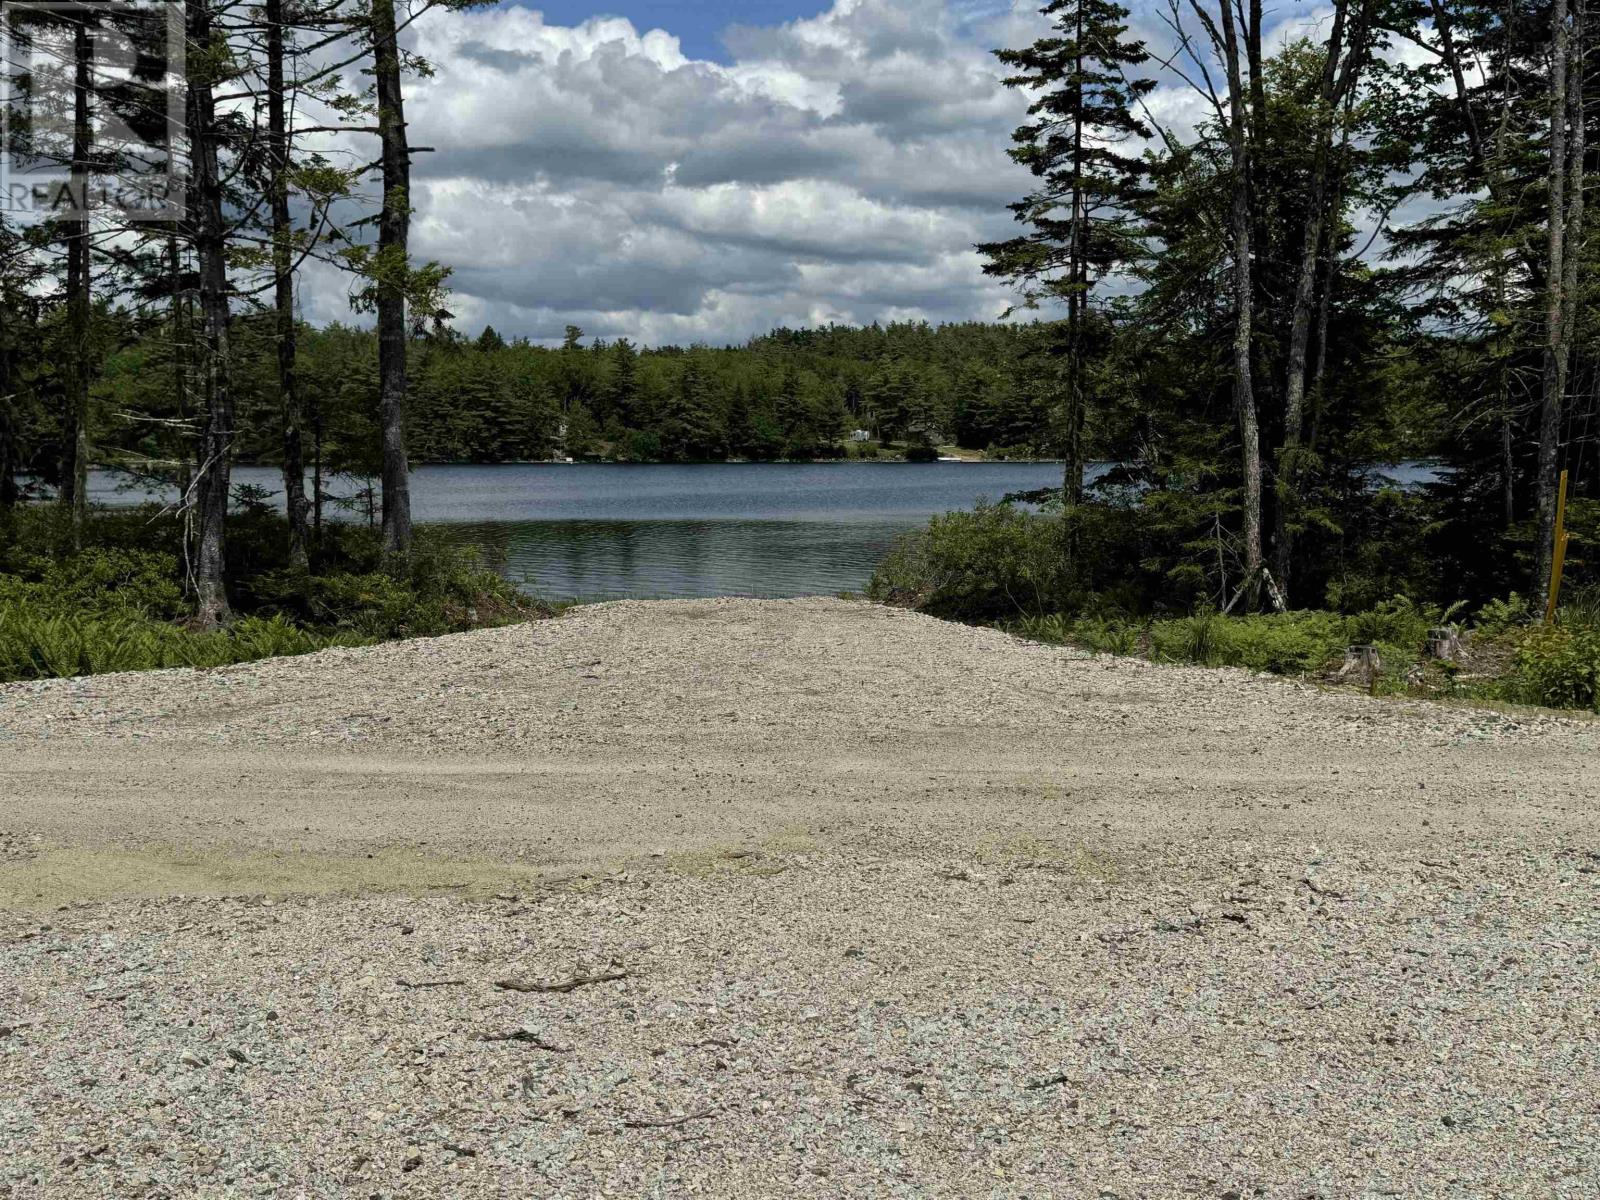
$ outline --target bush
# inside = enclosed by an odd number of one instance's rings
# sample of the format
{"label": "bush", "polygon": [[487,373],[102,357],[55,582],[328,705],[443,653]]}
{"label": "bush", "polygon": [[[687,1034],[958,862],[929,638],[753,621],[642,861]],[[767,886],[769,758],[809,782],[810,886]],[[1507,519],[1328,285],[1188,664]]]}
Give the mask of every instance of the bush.
{"label": "bush", "polygon": [[11,574],[0,575],[0,608],[25,603],[40,610],[68,614],[123,615],[170,619],[179,616],[185,608],[176,559],[172,555],[153,551],[97,547],[60,560],[30,555],[16,555]]}
{"label": "bush", "polygon": [[230,591],[238,619],[226,630],[202,634],[180,624],[188,609],[181,583],[177,523],[148,511],[93,514],[84,531],[82,552],[60,555],[65,539],[60,512],[53,508],[21,508],[7,521],[11,540],[0,548],[0,682],[182,666],[207,667],[400,637],[444,634],[549,612],[524,598],[498,574],[484,568],[472,551],[450,545],[433,530],[420,530],[408,573],[398,578],[385,572],[377,533],[345,524],[326,527],[314,560],[316,575],[287,568],[283,518],[257,509],[236,514],[229,522]]}
{"label": "bush", "polygon": [[1209,666],[1234,666],[1260,672],[1300,674],[1319,670],[1343,656],[1351,638],[1345,617],[1323,612],[1297,612],[1224,618],[1210,613],[1185,619],[1156,622],[1151,631],[1152,656],[1160,661],[1189,662]]}
{"label": "bush", "polygon": [[1280,674],[1302,674],[1320,671],[1342,660],[1349,645],[1361,642],[1378,644],[1382,658],[1392,664],[1413,662],[1421,652],[1433,613],[1392,601],[1374,612],[1348,617],[1318,610],[1233,617],[1207,611],[1185,618],[1139,622],[1113,609],[1072,619],[1060,614],[1024,618],[1009,627],[1016,633],[1042,641],[1077,644],[1100,652],[1130,654],[1144,646],[1154,661],[1238,668]]}
{"label": "bush", "polygon": [[0,606],[0,681],[31,680],[178,667],[215,667],[275,656],[304,654],[333,645],[358,645],[370,640],[347,634],[331,636],[305,630],[281,618],[245,617],[223,632],[198,633],[173,624],[136,616],[99,617],[45,611],[22,600]]}
{"label": "bush", "polygon": [[1589,584],[1570,589],[1561,605],[1558,620],[1563,627],[1578,629],[1600,630],[1600,584]]}
{"label": "bush", "polygon": [[873,600],[914,606],[944,617],[973,620],[1043,614],[1061,607],[1065,586],[1060,519],[1021,512],[1008,505],[979,504],[973,512],[954,512],[933,518],[926,529],[901,536],[874,574],[867,593]]}
{"label": "bush", "polygon": [[1556,626],[1531,630],[1519,639],[1513,665],[1513,676],[1507,687],[1508,699],[1549,707],[1583,709],[1600,712],[1600,630],[1593,628],[1571,628]]}
{"label": "bush", "polygon": [[546,611],[527,599],[497,573],[483,568],[472,550],[449,545],[429,531],[418,537],[407,576],[398,577],[379,568],[376,559],[353,555],[353,565],[367,568],[309,576],[284,569],[256,580],[255,596],[265,610],[325,628],[348,631],[376,639],[438,635],[526,618]]}
{"label": "bush", "polygon": [[1513,591],[1508,598],[1491,600],[1481,607],[1474,621],[1474,630],[1479,636],[1496,637],[1506,632],[1511,628],[1528,624],[1532,619],[1532,608],[1528,600]]}

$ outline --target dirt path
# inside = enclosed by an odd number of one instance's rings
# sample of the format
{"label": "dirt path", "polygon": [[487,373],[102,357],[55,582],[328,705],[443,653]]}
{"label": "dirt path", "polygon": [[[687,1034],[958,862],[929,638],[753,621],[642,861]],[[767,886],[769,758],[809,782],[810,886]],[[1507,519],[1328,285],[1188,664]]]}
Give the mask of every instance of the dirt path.
{"label": "dirt path", "polygon": [[[604,604],[531,626],[230,668],[0,688],[0,1048],[0,1197],[172,1195],[1267,1196],[1594,1196],[1599,1170],[1600,724],[1372,700],[1274,680],[1084,656],[891,610],[814,600]],[[500,990],[494,980],[621,974],[562,994]]]}

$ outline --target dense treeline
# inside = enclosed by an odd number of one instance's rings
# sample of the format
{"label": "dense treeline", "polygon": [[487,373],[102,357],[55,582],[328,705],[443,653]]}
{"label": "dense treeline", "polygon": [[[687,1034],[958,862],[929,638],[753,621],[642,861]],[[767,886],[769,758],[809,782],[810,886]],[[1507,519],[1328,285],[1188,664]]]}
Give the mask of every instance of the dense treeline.
{"label": "dense treeline", "polygon": [[[673,462],[837,457],[858,429],[870,435],[869,454],[885,443],[918,449],[953,443],[1015,455],[1051,453],[1046,395],[1029,381],[1028,357],[1049,341],[1048,330],[977,323],[956,325],[899,324],[865,329],[779,330],[739,347],[637,348],[626,339],[586,341],[575,327],[559,349],[503,338],[491,327],[472,339],[447,330],[412,339],[406,429],[409,452],[414,461],[482,463],[570,458]],[[337,326],[298,332],[298,380],[307,418],[306,452],[330,471],[374,475],[376,341],[368,330]],[[240,321],[237,456],[241,461],[278,462],[280,454],[271,331]],[[115,429],[112,415],[149,406],[136,393],[160,347],[157,340],[112,355],[98,393],[103,458],[135,469],[160,458],[159,441],[134,422]],[[48,427],[39,429],[37,469],[46,474],[57,457]]]}

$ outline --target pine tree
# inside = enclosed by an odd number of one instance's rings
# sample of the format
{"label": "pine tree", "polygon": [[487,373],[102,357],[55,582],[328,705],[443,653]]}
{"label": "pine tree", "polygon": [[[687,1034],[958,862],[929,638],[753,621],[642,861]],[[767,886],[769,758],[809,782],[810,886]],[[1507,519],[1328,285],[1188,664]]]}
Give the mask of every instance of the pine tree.
{"label": "pine tree", "polygon": [[1128,78],[1149,59],[1142,42],[1127,38],[1129,10],[1109,0],[1052,0],[1039,11],[1051,21],[1051,33],[1025,49],[997,51],[998,58],[1015,72],[1004,82],[1036,96],[1028,110],[1031,119],[1014,132],[1011,156],[1034,174],[1038,187],[1010,208],[1029,232],[1007,241],[982,245],[986,273],[1009,281],[1018,289],[1023,306],[1060,305],[1066,309],[1061,390],[1064,502],[1069,510],[1081,502],[1083,493],[1085,401],[1083,373],[1085,317],[1092,288],[1102,277],[1140,255],[1142,238],[1130,204],[1147,169],[1141,159],[1124,151],[1125,143],[1153,136],[1135,109],[1155,86],[1154,80]]}

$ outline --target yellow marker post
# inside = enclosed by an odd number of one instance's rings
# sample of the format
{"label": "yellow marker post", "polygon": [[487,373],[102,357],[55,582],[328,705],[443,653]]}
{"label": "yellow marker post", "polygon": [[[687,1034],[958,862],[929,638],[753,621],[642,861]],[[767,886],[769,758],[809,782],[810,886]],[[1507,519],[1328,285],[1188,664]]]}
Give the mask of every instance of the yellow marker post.
{"label": "yellow marker post", "polygon": [[1569,536],[1565,528],[1565,513],[1568,484],[1568,472],[1564,470],[1560,476],[1548,597],[1545,623],[1549,625],[1555,622]]}

